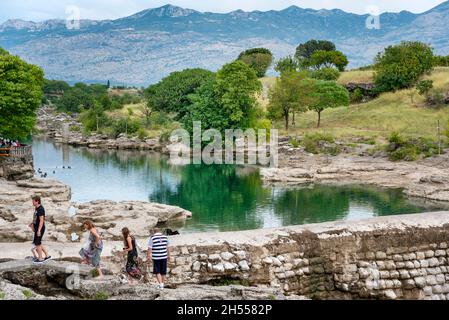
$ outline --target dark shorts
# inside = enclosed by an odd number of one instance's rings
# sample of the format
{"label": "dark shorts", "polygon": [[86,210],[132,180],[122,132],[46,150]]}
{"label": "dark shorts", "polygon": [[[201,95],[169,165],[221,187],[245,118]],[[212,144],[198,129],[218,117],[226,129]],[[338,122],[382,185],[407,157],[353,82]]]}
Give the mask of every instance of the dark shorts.
{"label": "dark shorts", "polygon": [[42,239],[44,235],[45,231],[45,229],[44,227],[41,231],[41,236],[39,237],[37,236],[37,232],[34,233],[33,244],[36,246],[40,246],[42,243]]}
{"label": "dark shorts", "polygon": [[167,259],[162,259],[164,260],[153,260],[153,274],[157,274],[166,275],[167,273]]}

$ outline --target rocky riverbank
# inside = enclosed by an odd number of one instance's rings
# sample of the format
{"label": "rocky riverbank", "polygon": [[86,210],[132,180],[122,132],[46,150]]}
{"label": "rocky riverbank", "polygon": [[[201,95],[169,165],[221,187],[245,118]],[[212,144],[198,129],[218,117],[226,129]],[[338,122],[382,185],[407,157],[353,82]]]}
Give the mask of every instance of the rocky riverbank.
{"label": "rocky riverbank", "polygon": [[191,216],[190,212],[178,207],[154,203],[135,201],[116,202],[105,200],[101,200],[84,203],[71,202],[71,191],[69,186],[55,180],[34,178],[29,180],[12,181],[0,180],[0,242],[12,242],[31,241],[32,235],[28,225],[31,221],[33,210],[31,203],[31,195],[41,195],[47,214],[46,235],[47,239],[64,243],[75,241],[82,241],[84,235],[80,226],[82,222],[87,219],[91,220],[100,227],[106,240],[121,240],[121,230],[124,226],[131,228],[137,237],[148,237],[151,227],[173,221],[184,220]]}
{"label": "rocky riverbank", "polygon": [[141,150],[164,151],[164,147],[160,142],[159,137],[142,139],[135,137],[129,137],[124,134],[119,135],[116,139],[103,134],[91,134],[87,135],[82,133],[82,125],[78,120],[77,115],[70,116],[63,113],[58,113],[51,107],[43,107],[38,111],[36,129],[39,133],[38,136],[51,138],[56,142],[63,143],[74,146],[87,147],[97,149]]}
{"label": "rocky riverbank", "polygon": [[296,149],[289,147],[284,147],[279,156],[279,168],[261,168],[261,175],[266,183],[272,185],[287,185],[291,186],[314,183],[330,183],[349,184],[353,183],[368,184],[391,188],[402,188],[407,196],[439,201],[449,202],[449,155],[446,154],[414,162],[391,162],[385,157],[362,156],[352,153],[346,153],[335,156],[309,154],[301,149]]}

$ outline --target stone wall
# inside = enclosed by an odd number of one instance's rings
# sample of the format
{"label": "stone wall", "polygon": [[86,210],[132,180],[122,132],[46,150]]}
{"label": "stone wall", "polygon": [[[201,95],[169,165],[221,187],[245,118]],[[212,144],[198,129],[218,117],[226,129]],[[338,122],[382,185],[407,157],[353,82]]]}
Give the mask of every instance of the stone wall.
{"label": "stone wall", "polygon": [[20,180],[32,178],[34,175],[34,171],[33,158],[31,154],[26,156],[18,157],[0,157],[0,178],[4,178],[8,180]]}
{"label": "stone wall", "polygon": [[260,285],[281,288],[284,292],[319,299],[449,299],[449,251],[448,247],[449,235],[449,212],[440,212],[411,215],[383,217],[355,222],[337,222],[277,229],[227,233],[212,233],[177,236],[171,238],[173,246],[173,255],[169,277],[171,284],[201,283],[208,284],[215,282],[232,283],[238,282],[248,285]]}

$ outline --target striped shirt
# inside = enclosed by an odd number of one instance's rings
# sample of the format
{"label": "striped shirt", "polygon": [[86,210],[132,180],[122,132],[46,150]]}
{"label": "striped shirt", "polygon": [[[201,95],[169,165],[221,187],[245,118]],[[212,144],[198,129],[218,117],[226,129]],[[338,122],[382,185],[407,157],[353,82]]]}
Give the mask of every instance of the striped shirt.
{"label": "striped shirt", "polygon": [[152,250],[152,259],[155,260],[161,260],[168,259],[168,246],[169,244],[168,237],[164,235],[161,233],[156,233],[156,234],[150,237],[149,240],[148,244],[148,248]]}

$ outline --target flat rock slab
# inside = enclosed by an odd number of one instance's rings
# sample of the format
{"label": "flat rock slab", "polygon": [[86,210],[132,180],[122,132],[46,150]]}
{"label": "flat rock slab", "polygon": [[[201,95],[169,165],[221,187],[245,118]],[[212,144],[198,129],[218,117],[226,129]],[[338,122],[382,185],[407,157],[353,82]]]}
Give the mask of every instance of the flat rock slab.
{"label": "flat rock slab", "polygon": [[86,265],[71,262],[59,261],[55,261],[51,260],[41,264],[36,264],[29,260],[12,260],[14,261],[5,262],[0,264],[0,274],[6,272],[20,272],[25,271],[29,269],[37,269],[50,270],[55,271],[59,273],[72,274],[75,272],[82,276],[89,276],[94,268]]}

